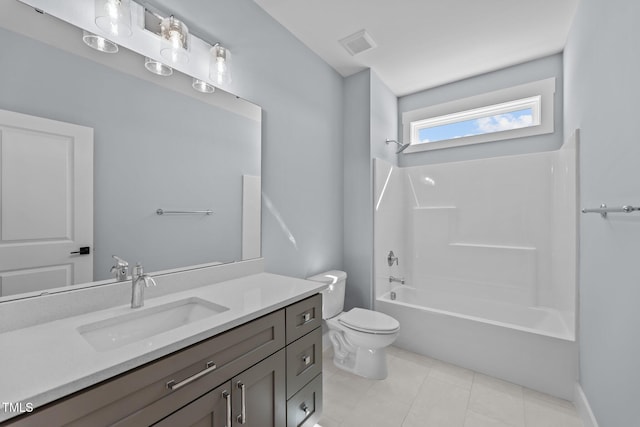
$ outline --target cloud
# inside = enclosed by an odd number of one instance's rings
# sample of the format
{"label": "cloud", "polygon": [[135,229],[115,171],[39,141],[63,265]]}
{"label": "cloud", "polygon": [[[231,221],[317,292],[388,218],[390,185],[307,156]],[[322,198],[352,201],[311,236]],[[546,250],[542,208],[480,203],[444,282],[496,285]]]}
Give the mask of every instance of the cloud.
{"label": "cloud", "polygon": [[533,122],[533,117],[529,114],[524,114],[519,116],[515,116],[512,114],[502,114],[493,116],[477,119],[474,124],[481,133],[488,133],[521,128],[531,126]]}

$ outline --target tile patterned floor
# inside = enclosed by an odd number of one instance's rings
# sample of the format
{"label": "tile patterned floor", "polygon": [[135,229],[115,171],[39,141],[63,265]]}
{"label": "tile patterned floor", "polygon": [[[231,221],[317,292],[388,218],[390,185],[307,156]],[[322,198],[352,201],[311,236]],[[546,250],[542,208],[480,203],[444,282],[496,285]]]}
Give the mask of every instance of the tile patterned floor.
{"label": "tile patterned floor", "polygon": [[324,354],[324,410],[319,424],[323,427],[583,427],[572,403],[530,390],[520,386],[391,346],[388,351],[388,361],[389,377],[381,381],[367,380],[334,367],[330,350]]}

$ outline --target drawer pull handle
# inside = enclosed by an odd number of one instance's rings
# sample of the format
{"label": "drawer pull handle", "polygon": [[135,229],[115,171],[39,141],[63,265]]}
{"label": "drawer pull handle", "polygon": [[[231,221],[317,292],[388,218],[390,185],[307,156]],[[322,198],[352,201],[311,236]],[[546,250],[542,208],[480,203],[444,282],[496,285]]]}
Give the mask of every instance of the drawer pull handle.
{"label": "drawer pull handle", "polygon": [[222,395],[226,402],[226,423],[225,427],[232,427],[232,411],[231,400],[231,396],[229,392],[225,390],[226,391],[223,391]]}
{"label": "drawer pull handle", "polygon": [[307,406],[305,402],[304,402],[300,405],[300,409],[304,412],[305,416],[308,416],[310,413],[311,415],[311,409]]}
{"label": "drawer pull handle", "polygon": [[311,362],[311,356],[307,355],[306,355],[302,357],[302,360],[305,366],[310,364]]}
{"label": "drawer pull handle", "polygon": [[312,316],[310,312],[306,312],[302,315],[303,323],[304,325],[312,320],[313,320]]}
{"label": "drawer pull handle", "polygon": [[238,415],[237,419],[240,424],[246,424],[246,393],[245,384],[239,381],[237,385],[241,392],[241,413],[242,414]]}
{"label": "drawer pull handle", "polygon": [[215,363],[209,360],[206,365],[206,369],[203,370],[194,375],[176,383],[176,381],[172,380],[166,383],[167,388],[172,391],[178,390],[179,389],[204,376],[214,371],[217,367]]}

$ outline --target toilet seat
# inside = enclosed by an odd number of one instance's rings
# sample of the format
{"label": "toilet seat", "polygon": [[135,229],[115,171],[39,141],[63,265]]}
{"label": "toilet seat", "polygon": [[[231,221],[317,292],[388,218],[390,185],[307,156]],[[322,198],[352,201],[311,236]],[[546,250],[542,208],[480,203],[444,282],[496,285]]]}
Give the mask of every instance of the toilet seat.
{"label": "toilet seat", "polygon": [[392,317],[380,312],[359,308],[354,308],[349,311],[344,313],[337,319],[339,323],[345,327],[359,332],[383,335],[393,334],[399,331],[400,326],[398,321]]}

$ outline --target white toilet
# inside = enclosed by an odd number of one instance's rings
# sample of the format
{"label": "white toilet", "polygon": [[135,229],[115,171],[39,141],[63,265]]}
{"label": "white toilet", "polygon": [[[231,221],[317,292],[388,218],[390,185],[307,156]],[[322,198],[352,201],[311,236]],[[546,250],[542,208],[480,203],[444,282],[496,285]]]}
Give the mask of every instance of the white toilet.
{"label": "white toilet", "polygon": [[329,329],[329,335],[334,351],[334,364],[338,367],[357,375],[371,379],[384,379],[387,375],[387,368],[385,348],[393,343],[397,337],[400,327],[399,322],[392,317],[382,313],[360,308],[355,308],[343,313],[346,281],[347,276],[345,272],[334,270],[307,278],[310,280],[327,283],[328,288],[322,292],[323,296],[323,318],[326,322]]}

